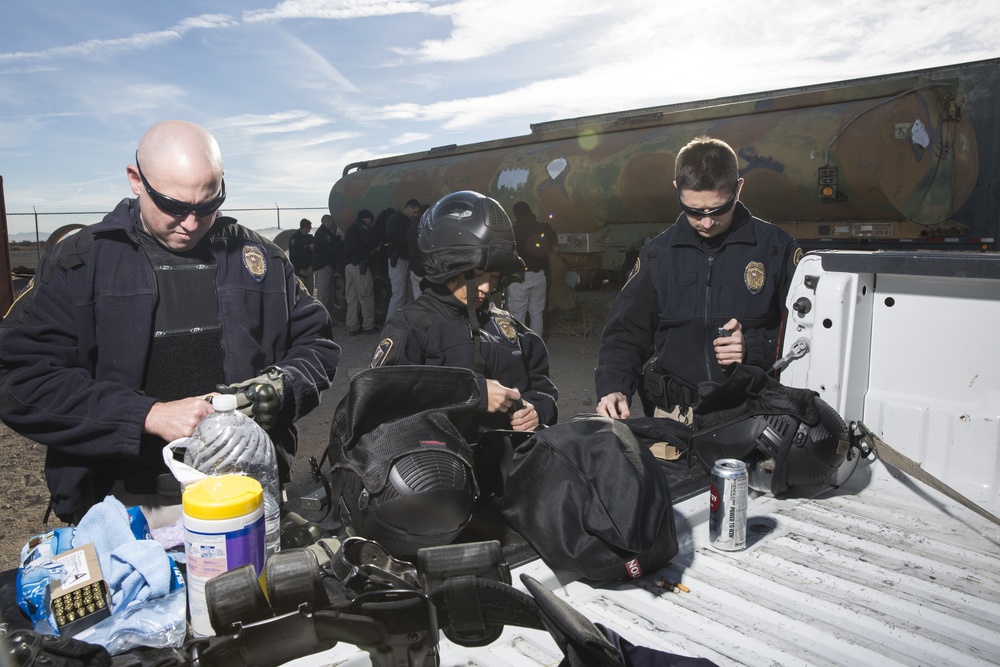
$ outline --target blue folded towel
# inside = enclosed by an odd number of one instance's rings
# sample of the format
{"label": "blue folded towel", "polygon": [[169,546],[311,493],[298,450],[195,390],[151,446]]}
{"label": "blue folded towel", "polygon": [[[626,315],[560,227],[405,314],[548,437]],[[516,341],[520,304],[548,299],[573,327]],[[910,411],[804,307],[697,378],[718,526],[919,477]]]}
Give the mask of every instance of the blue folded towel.
{"label": "blue folded towel", "polygon": [[93,506],[84,516],[74,531],[73,546],[78,547],[91,542],[94,546],[102,572],[111,592],[111,609],[113,613],[131,604],[165,595],[168,591],[172,575],[171,564],[162,546],[152,540],[137,540],[131,530],[128,511],[121,502],[112,496],[107,496],[104,501]]}
{"label": "blue folded towel", "polygon": [[112,610],[117,610],[148,599],[162,597],[168,593],[172,574],[170,560],[163,548],[153,540],[136,540],[119,546],[112,552],[109,570],[105,572],[105,578],[112,591]]}

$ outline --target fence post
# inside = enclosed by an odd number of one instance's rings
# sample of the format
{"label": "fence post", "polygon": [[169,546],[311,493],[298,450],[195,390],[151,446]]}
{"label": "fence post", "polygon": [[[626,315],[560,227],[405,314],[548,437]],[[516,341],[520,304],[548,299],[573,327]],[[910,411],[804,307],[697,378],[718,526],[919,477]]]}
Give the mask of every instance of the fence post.
{"label": "fence post", "polygon": [[33,206],[36,240],[35,247],[36,245],[36,261],[40,261],[40,242],[39,219],[36,206]]}
{"label": "fence post", "polygon": [[0,256],[0,317],[3,317],[13,303],[13,279],[10,254],[9,237],[5,200],[3,188],[3,177],[0,175],[0,225],[2,225],[0,244],[2,244],[2,256]]}
{"label": "fence post", "polygon": [[281,229],[280,218],[280,209],[277,203],[275,203],[276,214],[277,220],[277,226],[279,230]]}

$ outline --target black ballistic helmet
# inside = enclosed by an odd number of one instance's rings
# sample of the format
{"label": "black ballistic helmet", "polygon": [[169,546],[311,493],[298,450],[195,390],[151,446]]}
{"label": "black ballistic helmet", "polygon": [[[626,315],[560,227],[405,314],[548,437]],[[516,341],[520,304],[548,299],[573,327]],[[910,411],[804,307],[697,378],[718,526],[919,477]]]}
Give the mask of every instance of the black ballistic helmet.
{"label": "black ballistic helmet", "polygon": [[471,518],[474,493],[471,471],[459,458],[446,451],[428,450],[404,454],[391,465],[387,484],[374,495],[366,490],[360,476],[352,471],[341,471],[345,477],[340,509],[341,519],[350,526],[355,534],[378,542],[392,554],[403,557],[414,557],[420,548],[448,544],[454,540]]}
{"label": "black ballistic helmet", "polygon": [[473,191],[458,191],[445,196],[423,214],[418,228],[418,246],[423,257],[425,276],[432,283],[443,284],[454,277],[475,269],[491,272],[496,271],[507,278],[523,274],[525,264],[517,254],[513,226],[508,216],[499,203],[492,199]]}
{"label": "black ballistic helmet", "polygon": [[481,399],[475,372],[462,368],[423,366],[393,366],[367,369],[353,376],[348,392],[335,409],[328,452],[336,482],[341,488],[338,508],[342,522],[351,534],[378,542],[396,557],[414,557],[419,548],[444,545],[453,541],[471,518],[473,504],[479,492],[473,472],[474,454],[463,433],[469,432]]}
{"label": "black ballistic helmet", "polygon": [[812,426],[793,414],[761,414],[742,417],[694,432],[691,437],[692,449],[704,468],[709,472],[718,459],[731,458],[743,460],[747,465],[750,488],[777,496],[798,487],[836,486],[843,482],[857,464],[858,455],[848,461],[850,446],[846,424],[837,412],[818,396],[813,398],[819,414],[819,423]]}

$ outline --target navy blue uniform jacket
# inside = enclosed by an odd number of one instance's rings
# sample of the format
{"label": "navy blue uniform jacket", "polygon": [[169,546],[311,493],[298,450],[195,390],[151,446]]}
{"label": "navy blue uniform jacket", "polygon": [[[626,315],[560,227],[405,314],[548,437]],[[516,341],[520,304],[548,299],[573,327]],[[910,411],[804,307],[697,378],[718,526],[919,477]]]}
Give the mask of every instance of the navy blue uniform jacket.
{"label": "navy blue uniform jacket", "polygon": [[752,216],[742,203],[737,203],[732,228],[714,254],[708,254],[683,212],[673,225],[644,246],[630,277],[613,303],[603,334],[595,376],[598,399],[617,390],[631,398],[636,391],[644,364],[655,355],[655,365],[683,386],[693,390],[703,381],[723,382],[723,370],[716,360],[713,344],[718,328],[735,317],[742,325],[747,353],[745,363],[768,370],[776,360],[785,299],[801,250],[793,238],[781,228]]}
{"label": "navy blue uniform jacket", "polygon": [[[141,247],[132,220],[138,215],[136,199],[125,199],[101,222],[83,229],[46,252],[28,289],[20,295],[0,327],[0,418],[13,429],[47,447],[46,476],[58,516],[69,516],[80,509],[85,480],[101,473],[102,460],[138,457],[146,416],[156,399],[142,394],[158,296],[154,272]],[[276,245],[226,218],[219,218],[209,235],[217,269],[216,280],[225,359],[225,382],[240,382],[256,376],[267,366],[278,365],[290,377],[294,400],[293,422],[318,406],[321,392],[329,386],[340,356],[340,347],[331,340],[332,326],[325,308],[303,291],[286,257]],[[271,432],[287,481],[288,463],[296,449],[297,433],[293,423],[279,423]],[[191,394],[211,391],[214,387],[200,387]]]}

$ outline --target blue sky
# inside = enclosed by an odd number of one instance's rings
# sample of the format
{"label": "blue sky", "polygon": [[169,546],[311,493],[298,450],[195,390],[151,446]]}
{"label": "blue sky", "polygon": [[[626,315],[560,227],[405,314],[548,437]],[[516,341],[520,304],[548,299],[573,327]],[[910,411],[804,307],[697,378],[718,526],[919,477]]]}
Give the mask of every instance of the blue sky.
{"label": "blue sky", "polygon": [[1000,56],[1000,13],[995,0],[896,1],[846,0],[704,0],[692,3],[667,0],[342,0],[113,2],[109,0],[4,0],[0,12],[0,167],[8,210],[108,210],[130,193],[124,171],[144,130],[161,119],[178,118],[200,123],[216,135],[224,155],[229,206],[325,207],[329,191],[346,164],[365,159],[529,133],[529,123],[959,63]]}

